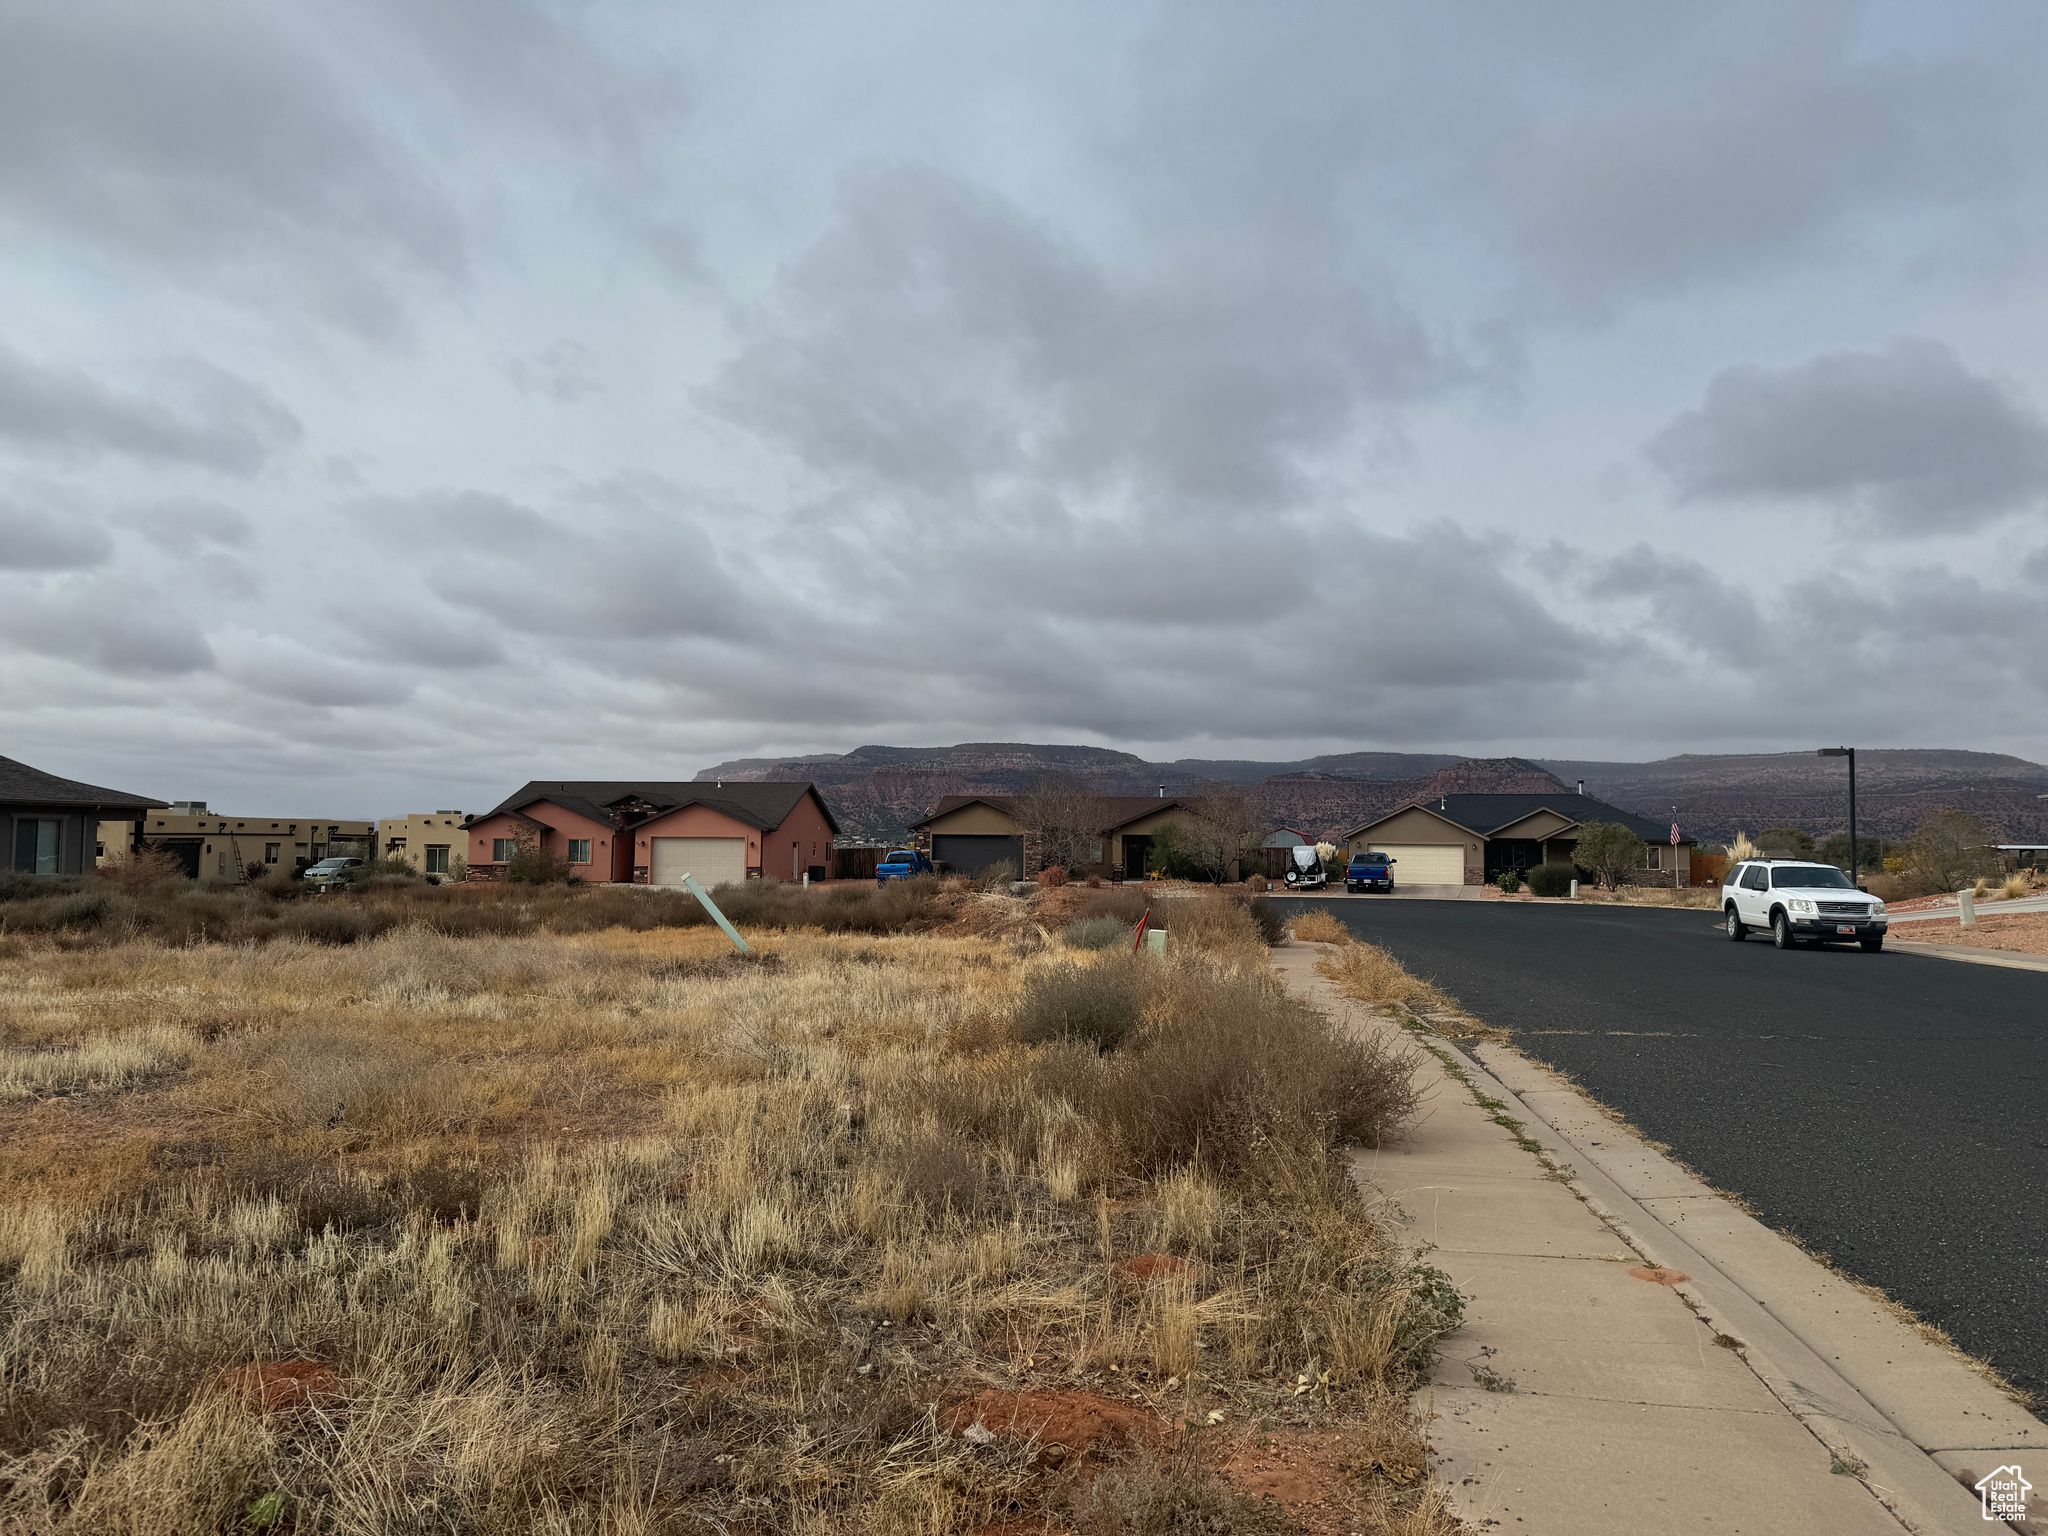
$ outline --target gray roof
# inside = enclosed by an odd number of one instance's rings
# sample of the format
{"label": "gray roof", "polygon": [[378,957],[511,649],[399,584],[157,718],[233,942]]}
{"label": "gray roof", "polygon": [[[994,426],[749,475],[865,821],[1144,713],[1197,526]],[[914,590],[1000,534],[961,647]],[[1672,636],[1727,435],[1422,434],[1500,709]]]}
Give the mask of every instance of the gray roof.
{"label": "gray roof", "polygon": [[[766,832],[780,826],[807,793],[815,798],[828,826],[835,834],[840,830],[828,807],[809,782],[731,782],[719,784],[696,781],[532,781],[485,815],[511,814],[545,800],[604,824],[623,829],[688,805],[701,805]],[[632,807],[634,801],[643,802],[651,811]]]}
{"label": "gray roof", "polygon": [[9,758],[0,757],[0,804],[111,809],[165,808],[167,802],[145,796],[64,779]]}
{"label": "gray roof", "polygon": [[[1109,833],[1130,822],[1159,811],[1185,807],[1186,801],[1152,796],[1103,796],[1091,796],[1098,831]],[[944,815],[971,804],[984,804],[1014,819],[1025,796],[1001,794],[953,794],[942,797],[932,813],[908,825],[914,830],[922,827]]]}
{"label": "gray roof", "polygon": [[[1345,837],[1353,837],[1406,810],[1418,807],[1435,813],[1479,835],[1489,837],[1500,830],[1541,810],[1549,810],[1579,825],[1594,822],[1616,822],[1628,827],[1647,842],[1667,843],[1670,825],[1622,810],[1589,796],[1565,792],[1561,793],[1484,793],[1454,794],[1412,803],[1351,830]],[[1690,843],[1695,839],[1681,835],[1681,842]]]}

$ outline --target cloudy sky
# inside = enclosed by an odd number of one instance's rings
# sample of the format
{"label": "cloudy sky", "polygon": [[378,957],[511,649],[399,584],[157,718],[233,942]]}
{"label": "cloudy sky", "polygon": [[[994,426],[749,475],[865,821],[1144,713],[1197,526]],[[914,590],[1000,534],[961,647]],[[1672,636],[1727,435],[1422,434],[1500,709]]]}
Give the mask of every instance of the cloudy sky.
{"label": "cloudy sky", "polygon": [[1857,744],[1974,746],[2048,759],[2048,99],[2037,87],[2048,16],[2034,0],[1860,6],[1843,0],[1161,4],[613,4],[600,0],[337,0],[299,4],[0,2],[0,755],[167,798],[361,815],[487,803],[534,775],[683,777],[728,755],[995,739],[1099,742],[1156,756],[1271,756],[1370,747],[1615,757]]}

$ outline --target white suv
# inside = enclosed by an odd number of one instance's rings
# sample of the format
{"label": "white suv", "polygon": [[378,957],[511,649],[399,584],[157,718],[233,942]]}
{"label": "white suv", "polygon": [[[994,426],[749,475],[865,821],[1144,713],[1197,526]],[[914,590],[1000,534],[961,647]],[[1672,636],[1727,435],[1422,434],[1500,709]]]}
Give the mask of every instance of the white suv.
{"label": "white suv", "polygon": [[1727,937],[1740,943],[1752,929],[1769,929],[1778,948],[1786,950],[1802,943],[1857,942],[1867,953],[1881,951],[1888,926],[1884,902],[1854,887],[1840,868],[1808,861],[1758,860],[1735,865],[1726,875],[1721,894]]}

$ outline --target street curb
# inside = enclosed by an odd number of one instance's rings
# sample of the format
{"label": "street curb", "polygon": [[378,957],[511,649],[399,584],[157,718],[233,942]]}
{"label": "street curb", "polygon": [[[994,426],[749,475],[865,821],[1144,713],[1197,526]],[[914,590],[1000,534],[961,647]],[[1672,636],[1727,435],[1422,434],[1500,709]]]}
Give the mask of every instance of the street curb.
{"label": "street curb", "polygon": [[[1768,1389],[1836,1458],[1864,1464],[1864,1481],[1889,1511],[1914,1533],[1983,1531],[1980,1503],[1876,1405],[1772,1313],[1768,1302],[1749,1294],[1702,1251],[1633,1199],[1599,1166],[1596,1153],[1577,1144],[1506,1085],[1489,1068],[1448,1039],[1429,1034],[1427,1048],[1451,1057],[1484,1093],[1507,1101],[1514,1116],[1540,1126],[1579,1161],[1558,1176],[1621,1240],[1650,1263],[1681,1270],[1691,1277],[1674,1288],[1703,1319],[1743,1341],[1745,1360]],[[1608,1121],[1605,1133],[1651,1151],[1641,1139]],[[1556,1086],[1600,1117],[1599,1107],[1561,1083]]]}

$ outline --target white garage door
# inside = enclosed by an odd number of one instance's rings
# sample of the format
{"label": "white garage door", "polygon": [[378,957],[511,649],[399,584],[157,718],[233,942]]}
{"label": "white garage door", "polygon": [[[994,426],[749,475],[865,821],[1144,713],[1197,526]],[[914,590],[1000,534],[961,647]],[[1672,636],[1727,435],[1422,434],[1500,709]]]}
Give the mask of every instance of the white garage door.
{"label": "white garage door", "polygon": [[699,884],[708,889],[724,884],[741,884],[746,878],[746,841],[742,838],[657,838],[652,841],[651,883],[658,885],[680,885],[685,874],[693,874]]}
{"label": "white garage door", "polygon": [[1397,862],[1392,871],[1397,888],[1403,885],[1462,885],[1464,878],[1464,850],[1462,845],[1389,845],[1373,843],[1369,851],[1385,853]]}

